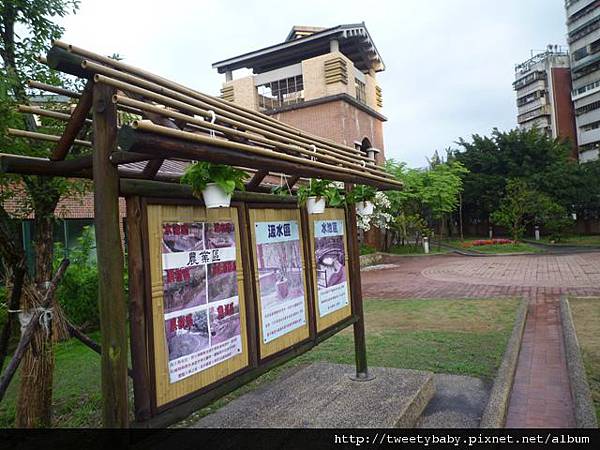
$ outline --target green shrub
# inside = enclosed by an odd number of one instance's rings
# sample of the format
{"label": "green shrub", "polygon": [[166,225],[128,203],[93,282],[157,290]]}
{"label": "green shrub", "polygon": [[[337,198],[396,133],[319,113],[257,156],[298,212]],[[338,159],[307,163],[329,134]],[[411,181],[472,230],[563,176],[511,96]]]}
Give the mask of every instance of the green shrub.
{"label": "green shrub", "polygon": [[377,249],[371,246],[364,244],[360,244],[360,255],[364,255],[376,253],[377,251]]}
{"label": "green shrub", "polygon": [[[95,240],[93,230],[89,227],[84,227],[82,234],[77,240],[77,245],[69,251],[69,258],[71,263],[57,290],[57,297],[68,319],[75,325],[89,331],[98,329],[99,325],[98,296],[98,272],[95,257]],[[57,267],[65,253],[63,245],[58,242],[55,246],[55,266]]]}

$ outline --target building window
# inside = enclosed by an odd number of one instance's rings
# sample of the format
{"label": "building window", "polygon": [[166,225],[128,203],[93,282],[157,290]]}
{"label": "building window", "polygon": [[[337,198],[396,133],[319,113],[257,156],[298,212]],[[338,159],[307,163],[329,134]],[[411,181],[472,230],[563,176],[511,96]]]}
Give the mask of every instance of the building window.
{"label": "building window", "polygon": [[357,78],[355,78],[356,99],[361,103],[365,104],[367,103],[366,98],[366,87],[365,83],[364,83]]}
{"label": "building window", "polygon": [[577,116],[588,113],[595,110],[600,108],[600,101],[596,101],[591,103],[575,109],[575,115]]}
{"label": "building window", "polygon": [[587,45],[577,50],[572,53],[572,57],[573,61],[578,61],[582,59],[588,55]]}
{"label": "building window", "polygon": [[259,107],[266,110],[278,108],[289,105],[300,103],[304,101],[304,92],[303,79],[302,75],[292,77],[271,82],[257,86],[258,99]]}

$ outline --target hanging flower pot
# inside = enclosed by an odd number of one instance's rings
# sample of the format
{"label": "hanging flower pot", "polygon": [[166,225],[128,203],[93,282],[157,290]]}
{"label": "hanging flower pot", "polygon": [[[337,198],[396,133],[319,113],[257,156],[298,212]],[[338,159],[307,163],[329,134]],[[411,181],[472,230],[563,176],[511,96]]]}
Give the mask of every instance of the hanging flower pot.
{"label": "hanging flower pot", "polygon": [[356,211],[358,215],[364,216],[368,216],[373,214],[374,210],[374,204],[370,201],[361,201],[357,203],[356,204]]}
{"label": "hanging flower pot", "polygon": [[219,186],[215,183],[208,183],[203,191],[202,189],[202,194],[206,208],[214,208],[229,207],[230,205],[232,195],[227,193]]}
{"label": "hanging flower pot", "polygon": [[326,204],[325,198],[321,197],[314,197],[312,196],[307,198],[306,203],[307,209],[309,214],[320,214],[324,212]]}
{"label": "hanging flower pot", "polygon": [[194,196],[203,198],[206,208],[214,208],[229,207],[232,195],[235,190],[244,190],[244,180],[249,176],[245,171],[230,166],[202,161],[193,164],[187,167],[181,182],[190,186]]}

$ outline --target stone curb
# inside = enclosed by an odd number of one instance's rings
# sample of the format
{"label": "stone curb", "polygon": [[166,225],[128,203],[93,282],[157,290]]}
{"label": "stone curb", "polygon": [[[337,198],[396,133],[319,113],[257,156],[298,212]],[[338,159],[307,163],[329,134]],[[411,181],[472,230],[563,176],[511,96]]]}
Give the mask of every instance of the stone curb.
{"label": "stone curb", "polygon": [[517,315],[509,341],[500,366],[490,393],[489,399],[483,412],[480,424],[480,428],[504,428],[509,401],[517,366],[528,310],[528,299],[523,299],[518,310]]}
{"label": "stone curb", "polygon": [[565,349],[572,399],[574,404],[576,425],[577,428],[597,428],[598,426],[590,389],[582,359],[569,303],[564,295],[560,300],[560,313],[562,325]]}

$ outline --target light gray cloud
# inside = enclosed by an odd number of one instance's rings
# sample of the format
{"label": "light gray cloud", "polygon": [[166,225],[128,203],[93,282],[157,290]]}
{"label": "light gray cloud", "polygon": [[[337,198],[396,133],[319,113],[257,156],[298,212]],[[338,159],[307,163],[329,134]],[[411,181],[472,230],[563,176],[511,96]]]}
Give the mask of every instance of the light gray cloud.
{"label": "light gray cloud", "polygon": [[514,64],[529,58],[531,49],[544,49],[548,43],[564,45],[566,32],[563,0],[406,0],[365,2],[364,0],[283,2],[279,1],[227,1],[83,0],[78,14],[64,19],[65,41],[107,55],[118,53],[131,63],[208,93],[217,94],[224,78],[211,68],[211,63],[282,41],[294,24],[328,26],[365,21],[388,69],[379,75],[384,97],[384,112],[389,120],[385,126],[386,156],[406,161],[412,166],[422,166],[435,149],[442,150],[461,137],[467,138],[474,133],[487,134],[494,127],[507,130],[516,126],[516,108],[512,85]]}

